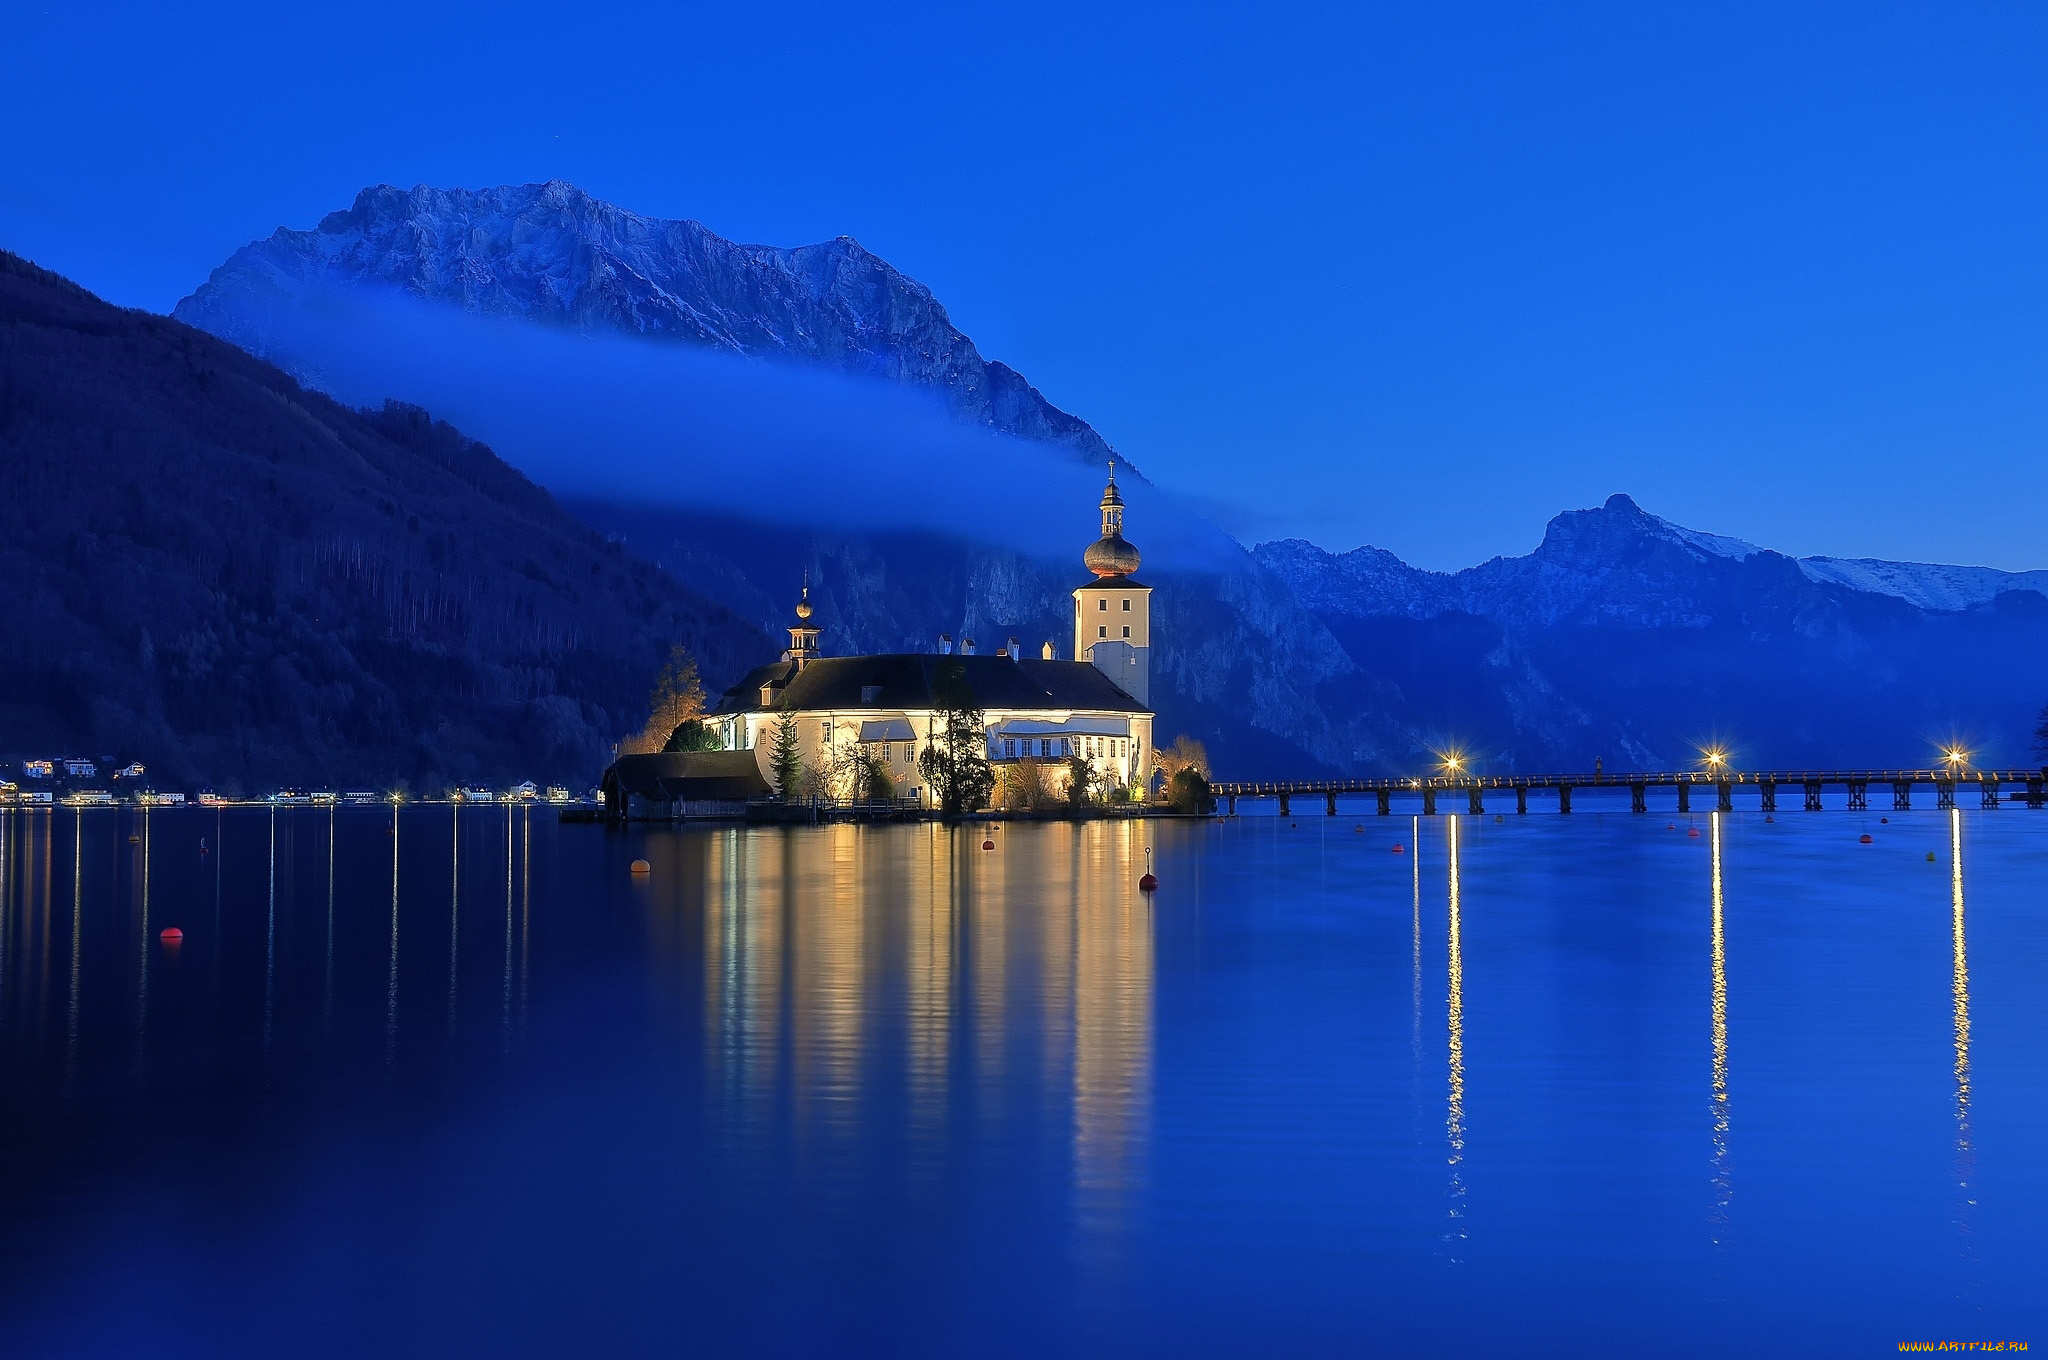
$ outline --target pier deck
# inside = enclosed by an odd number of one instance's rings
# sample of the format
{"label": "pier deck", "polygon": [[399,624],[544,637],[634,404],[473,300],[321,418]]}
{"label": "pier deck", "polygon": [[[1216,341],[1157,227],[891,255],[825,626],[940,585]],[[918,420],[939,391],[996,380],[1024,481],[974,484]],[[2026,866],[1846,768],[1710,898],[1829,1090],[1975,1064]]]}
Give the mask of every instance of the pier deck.
{"label": "pier deck", "polygon": [[1211,790],[1233,816],[1240,798],[1277,798],[1281,815],[1292,815],[1292,799],[1323,797],[1326,815],[1336,815],[1339,796],[1374,796],[1378,815],[1391,815],[1394,801],[1419,802],[1422,815],[1437,814],[1439,798],[1464,799],[1465,809],[1476,815],[1486,810],[1486,797],[1493,793],[1502,803],[1512,794],[1516,813],[1527,813],[1531,790],[1555,797],[1558,812],[1570,814],[1574,790],[1629,789],[1632,812],[1647,812],[1652,791],[1673,791],[1677,812],[1691,812],[1693,795],[1709,796],[1718,810],[1734,810],[1736,790],[1755,790],[1758,810],[1776,812],[1780,790],[1791,789],[1805,810],[1821,811],[1823,791],[1831,787],[1846,790],[1848,810],[1867,810],[1872,786],[1890,795],[1890,810],[1910,810],[1915,791],[1932,791],[1937,809],[1956,807],[1959,794],[1987,809],[2014,802],[2037,809],[2048,802],[2048,770],[1822,770],[1740,771],[1732,770],[1486,776],[1465,774],[1428,777],[1291,781],[1218,781]]}

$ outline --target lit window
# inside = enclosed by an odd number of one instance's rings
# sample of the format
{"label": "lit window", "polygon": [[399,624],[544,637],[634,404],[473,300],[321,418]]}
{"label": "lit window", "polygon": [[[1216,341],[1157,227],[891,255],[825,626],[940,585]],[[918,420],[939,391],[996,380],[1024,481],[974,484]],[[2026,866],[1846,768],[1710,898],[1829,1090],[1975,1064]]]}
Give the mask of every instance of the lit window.
{"label": "lit window", "polygon": [[1122,627],[1122,636],[1128,639],[1131,635],[1131,627],[1127,625]]}
{"label": "lit window", "polygon": [[824,743],[830,745],[832,738],[832,725],[829,720],[821,723],[821,738]]}

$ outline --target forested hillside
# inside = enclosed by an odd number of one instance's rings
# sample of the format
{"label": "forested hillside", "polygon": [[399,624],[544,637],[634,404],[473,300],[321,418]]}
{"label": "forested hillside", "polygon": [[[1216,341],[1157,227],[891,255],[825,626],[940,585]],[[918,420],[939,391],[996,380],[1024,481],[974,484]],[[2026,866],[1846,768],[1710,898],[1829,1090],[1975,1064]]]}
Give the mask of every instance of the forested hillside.
{"label": "forested hillside", "polygon": [[114,308],[57,276],[0,251],[0,654],[0,759],[69,752],[142,759],[168,784],[506,781],[521,778],[591,781],[615,740],[642,721],[650,684],[671,643],[692,647],[711,681],[726,679],[774,649],[759,631],[583,526],[487,448],[413,406],[354,412],[225,342],[171,319]]}

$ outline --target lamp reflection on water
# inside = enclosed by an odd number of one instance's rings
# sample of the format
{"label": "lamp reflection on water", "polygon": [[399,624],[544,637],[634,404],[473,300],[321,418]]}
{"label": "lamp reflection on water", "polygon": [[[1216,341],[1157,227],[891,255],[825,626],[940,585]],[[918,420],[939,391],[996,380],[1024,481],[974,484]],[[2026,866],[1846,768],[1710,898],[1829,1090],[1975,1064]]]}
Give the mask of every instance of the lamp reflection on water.
{"label": "lamp reflection on water", "polygon": [[1963,862],[1960,811],[1950,808],[1952,968],[1952,992],[1955,1095],[1954,1112],[1957,1128],[1955,1170],[1959,1202],[1957,1211],[1959,1229],[1966,1234],[1970,1233],[1975,1154],[1971,1122],[1972,1094],[1970,1048],[1969,978],[1966,945]]}
{"label": "lamp reflection on water", "polygon": [[1717,811],[1711,814],[1711,960],[1713,1184],[1714,1202],[1709,1222],[1714,1226],[1713,1240],[1718,1247],[1727,1222],[1732,1190],[1729,1161],[1730,1111],[1728,1087],[1727,986],[1725,966],[1724,900],[1722,857],[1723,815]]}
{"label": "lamp reflection on water", "polygon": [[1458,1261],[1457,1248],[1468,1236],[1464,1225],[1466,1189],[1462,1172],[1466,1142],[1465,1111],[1460,858],[1460,819],[1455,813],[1446,820],[1448,872],[1447,982],[1448,1082],[1446,1130],[1449,1149],[1448,1216],[1452,1222],[1445,1239],[1453,1245],[1453,1261]]}

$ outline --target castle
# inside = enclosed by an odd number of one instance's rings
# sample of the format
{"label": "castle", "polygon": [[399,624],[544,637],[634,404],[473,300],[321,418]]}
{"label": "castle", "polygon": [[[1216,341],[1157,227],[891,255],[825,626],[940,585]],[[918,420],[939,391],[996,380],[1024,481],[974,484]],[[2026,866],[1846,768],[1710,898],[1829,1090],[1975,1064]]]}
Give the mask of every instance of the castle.
{"label": "castle", "polygon": [[939,708],[935,695],[947,684],[964,683],[984,717],[987,757],[1001,775],[1023,761],[1064,762],[1077,756],[1090,762],[1096,788],[1142,786],[1151,768],[1154,751],[1149,686],[1151,588],[1134,579],[1141,557],[1123,535],[1123,506],[1112,468],[1101,503],[1101,537],[1084,551],[1084,562],[1093,579],[1075,589],[1073,660],[1059,660],[1050,641],[1037,657],[1025,657],[1016,639],[992,654],[977,654],[972,640],[942,637],[932,653],[822,657],[807,588],[796,606],[789,646],[779,661],[756,668],[726,692],[704,720],[726,751],[752,751],[763,780],[772,783],[771,752],[778,724],[793,724],[804,766],[813,772],[840,768],[850,754],[865,754],[886,769],[897,796],[933,801],[918,770],[918,756],[930,740]]}

